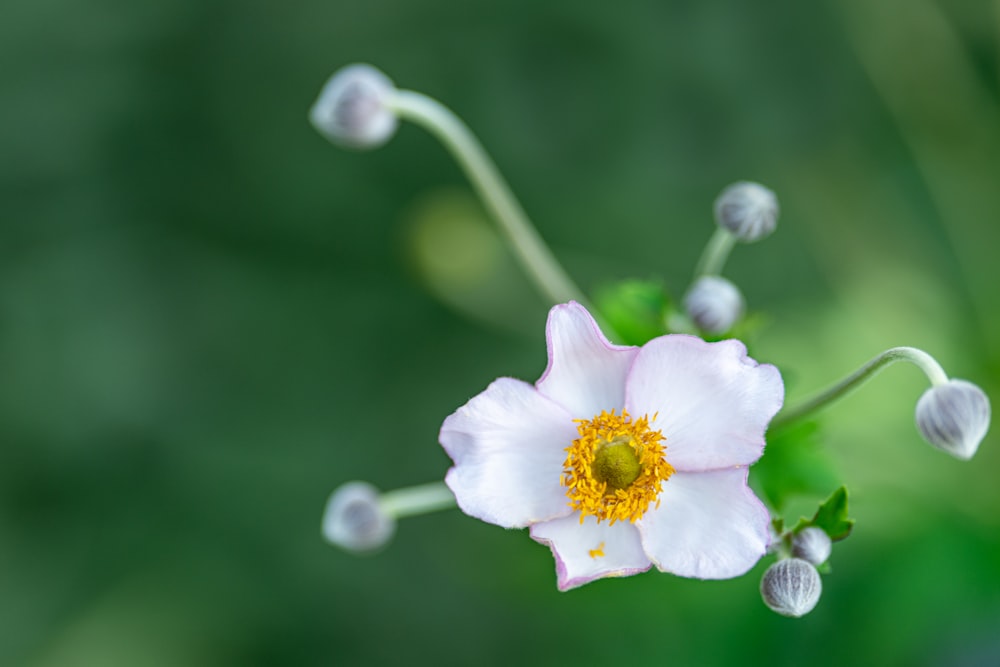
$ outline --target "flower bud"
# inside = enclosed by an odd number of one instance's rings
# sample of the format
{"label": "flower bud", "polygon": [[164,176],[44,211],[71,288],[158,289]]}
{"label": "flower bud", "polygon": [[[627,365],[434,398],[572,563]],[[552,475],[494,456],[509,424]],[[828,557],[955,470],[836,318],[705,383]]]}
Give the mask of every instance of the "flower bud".
{"label": "flower bud", "polygon": [[310,111],[310,121],[319,132],[336,144],[354,148],[374,148],[386,142],[394,133],[398,125],[398,120],[394,112],[385,105],[396,89],[391,80],[379,70],[367,64],[355,64],[343,68],[330,77]]}
{"label": "flower bud", "polygon": [[763,576],[760,589],[763,600],[769,608],[779,614],[791,617],[800,617],[808,613],[816,606],[822,591],[820,575],[812,564],[800,558],[789,558],[778,561],[769,567]]}
{"label": "flower bud", "polygon": [[779,210],[777,198],[771,190],[759,184],[751,182],[737,182],[727,187],[716,199],[714,209],[717,224],[731,232],[737,240],[747,243],[758,241],[772,233],[776,226]]}
{"label": "flower bud", "polygon": [[819,565],[827,561],[832,551],[832,542],[825,530],[815,526],[810,526],[800,531],[794,536],[792,544],[792,554],[796,557],[805,560],[814,565]]}
{"label": "flower bud", "polygon": [[364,482],[356,481],[347,483],[338,488],[329,498],[324,514],[322,528],[324,537],[332,543],[348,551],[359,552],[371,551],[385,545],[393,536],[395,529],[395,520],[380,507],[378,490]]}
{"label": "flower bud", "polygon": [[703,331],[710,334],[721,334],[729,331],[744,313],[744,299],[738,288],[731,282],[719,276],[707,275],[697,279],[684,298],[684,307],[691,320]]}
{"label": "flower bud", "polygon": [[961,460],[968,460],[975,454],[989,427],[991,410],[988,397],[978,386],[963,380],[953,379],[941,384],[933,386],[922,395],[916,407],[916,421],[918,429],[927,442]]}

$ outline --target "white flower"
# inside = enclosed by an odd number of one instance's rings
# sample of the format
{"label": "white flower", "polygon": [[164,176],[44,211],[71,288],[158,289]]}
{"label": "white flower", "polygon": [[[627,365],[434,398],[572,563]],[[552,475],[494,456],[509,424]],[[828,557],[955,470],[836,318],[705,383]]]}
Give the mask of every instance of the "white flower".
{"label": "white flower", "polygon": [[550,547],[557,561],[558,588],[566,590],[603,577],[631,575],[655,567],[681,576],[714,579],[734,577],[747,572],[765,552],[769,539],[769,513],[746,485],[748,467],[762,455],[766,425],[782,405],[784,390],[778,369],[748,359],[744,346],[734,339],[711,344],[692,336],[673,335],[658,337],[640,348],[610,345],[589,313],[576,302],[552,308],[547,325],[548,368],[535,385],[502,377],[444,421],[439,439],[455,464],[445,478],[464,513],[506,528],[530,527],[531,537]]}

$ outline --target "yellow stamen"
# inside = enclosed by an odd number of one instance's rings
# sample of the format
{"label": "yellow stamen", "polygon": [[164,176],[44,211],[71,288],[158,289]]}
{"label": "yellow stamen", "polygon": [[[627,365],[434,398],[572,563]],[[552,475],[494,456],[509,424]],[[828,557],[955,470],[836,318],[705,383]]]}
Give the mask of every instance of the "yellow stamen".
{"label": "yellow stamen", "polygon": [[[605,411],[589,420],[577,420],[579,436],[568,449],[561,482],[567,489],[566,493],[571,507],[580,512],[580,523],[588,516],[595,516],[598,521],[609,520],[612,525],[617,521],[635,521],[642,517],[652,502],[657,508],[662,485],[675,471],[666,460],[662,432],[650,430],[647,415],[634,420],[624,409],[619,417],[613,409],[610,413]],[[603,556],[603,543],[596,549],[590,551],[590,557]]]}
{"label": "yellow stamen", "polygon": [[593,560],[599,557],[604,557],[605,555],[603,550],[606,543],[602,541],[596,548],[588,551],[589,555]]}

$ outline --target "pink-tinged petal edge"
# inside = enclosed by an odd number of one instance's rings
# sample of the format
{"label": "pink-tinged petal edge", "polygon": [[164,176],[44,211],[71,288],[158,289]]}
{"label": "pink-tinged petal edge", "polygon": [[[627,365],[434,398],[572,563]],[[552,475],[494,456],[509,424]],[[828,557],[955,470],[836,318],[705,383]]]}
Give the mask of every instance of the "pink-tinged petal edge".
{"label": "pink-tinged petal edge", "polygon": [[608,341],[589,312],[578,302],[556,305],[549,312],[546,329],[548,365],[535,385],[540,392],[565,407],[574,418],[588,419],[604,411],[618,410],[619,414],[625,402],[625,380],[639,347],[613,345]]}
{"label": "pink-tinged petal edge", "polygon": [[780,373],[774,365],[760,364],[748,356],[744,344],[734,339],[710,343],[694,336],[668,335],[653,340],[642,347],[628,374],[625,406],[633,416],[649,415],[651,427],[662,431],[665,439],[667,461],[678,471],[702,471],[751,464],[761,456],[765,445],[764,435],[770,421],[780,408],[784,399],[784,387]]}
{"label": "pink-tinged petal edge", "polygon": [[748,468],[735,467],[728,469],[689,473],[677,472],[665,484],[659,497],[660,507],[649,511],[637,522],[646,554],[659,570],[685,577],[704,579],[723,579],[739,576],[750,570],[766,552],[770,539],[770,513],[747,485]]}
{"label": "pink-tinged petal edge", "polygon": [[601,578],[628,576],[644,572],[651,568],[652,564],[644,552],[638,530],[632,523],[618,522],[612,526],[608,521],[598,523],[594,517],[587,517],[581,525],[579,515],[575,513],[569,516],[533,525],[530,529],[531,538],[550,548],[556,561],[557,584],[559,591],[567,591]]}
{"label": "pink-tinged petal edge", "polygon": [[506,528],[517,528],[567,515],[571,511],[561,481],[566,448],[576,436],[576,427],[564,408],[542,395],[530,384],[509,378],[500,378],[445,420],[439,436],[440,442],[455,464],[447,473],[445,481],[454,494],[459,506],[466,514]]}

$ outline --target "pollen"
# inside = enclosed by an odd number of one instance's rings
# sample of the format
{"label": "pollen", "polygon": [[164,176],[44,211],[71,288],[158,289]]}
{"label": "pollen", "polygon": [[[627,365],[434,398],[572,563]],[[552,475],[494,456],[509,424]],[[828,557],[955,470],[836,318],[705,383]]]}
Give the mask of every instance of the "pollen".
{"label": "pollen", "polygon": [[565,487],[570,506],[579,511],[581,524],[587,516],[595,516],[598,522],[609,520],[611,525],[618,521],[634,522],[642,517],[651,505],[658,507],[663,484],[675,471],[666,459],[663,433],[650,429],[647,416],[634,419],[623,409],[620,416],[613,411],[604,411],[589,420],[577,420],[579,437],[568,447],[561,484]]}
{"label": "pollen", "polygon": [[591,558],[594,559],[605,556],[604,551],[605,542],[601,542],[595,549],[588,550],[588,553]]}

